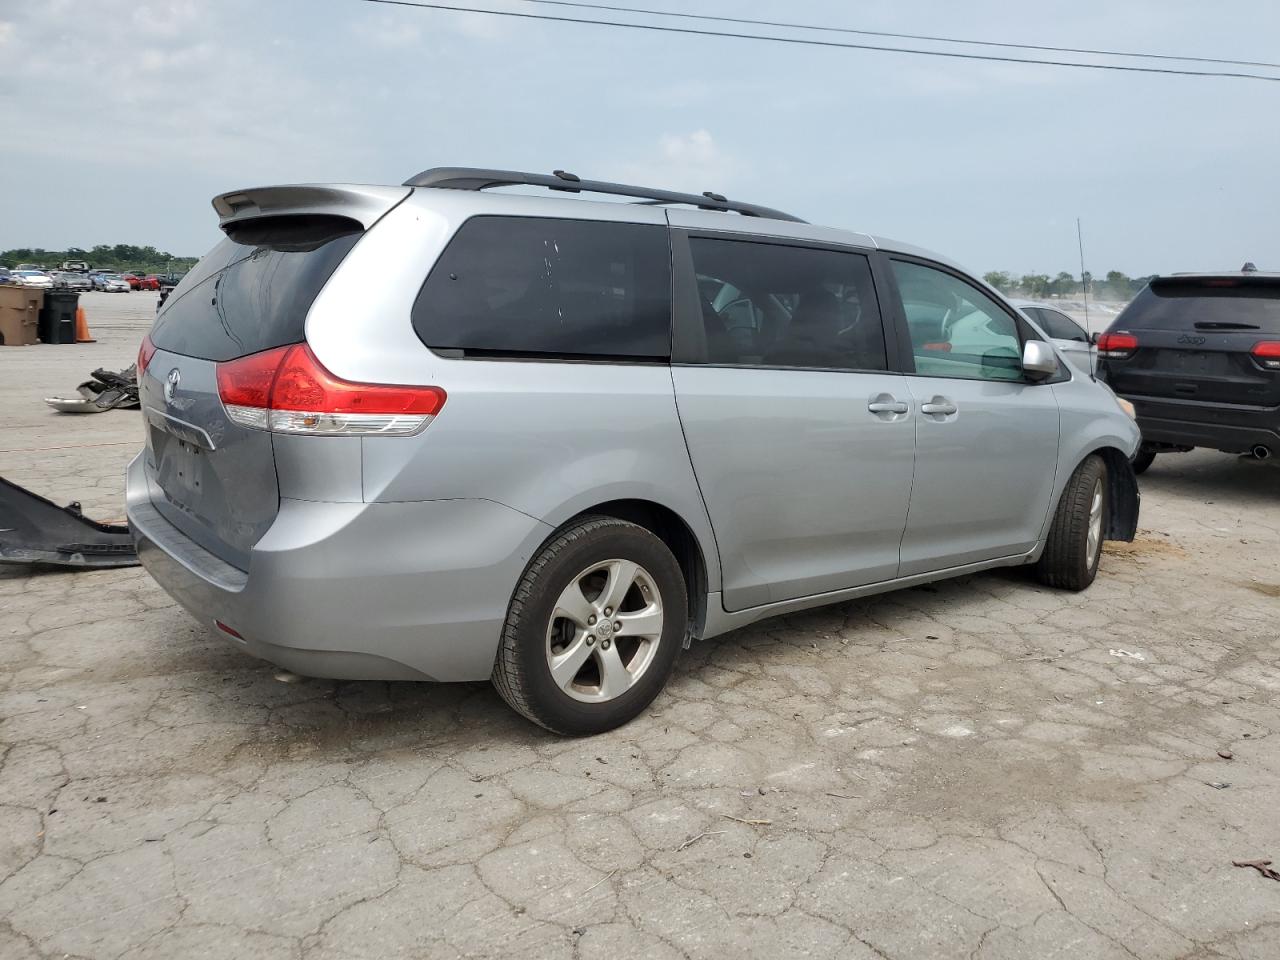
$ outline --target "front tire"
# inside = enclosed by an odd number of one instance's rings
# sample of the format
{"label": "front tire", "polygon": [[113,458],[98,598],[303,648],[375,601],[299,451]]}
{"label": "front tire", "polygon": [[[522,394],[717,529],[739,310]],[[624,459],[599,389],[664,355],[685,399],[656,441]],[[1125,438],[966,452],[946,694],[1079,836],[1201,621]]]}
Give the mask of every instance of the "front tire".
{"label": "front tire", "polygon": [[1152,464],[1157,454],[1155,450],[1148,449],[1144,447],[1139,450],[1132,460],[1132,466],[1135,474],[1139,475],[1145,472]]}
{"label": "front tire", "polygon": [[1095,579],[1099,564],[1108,515],[1107,468],[1101,457],[1094,454],[1086,458],[1077,468],[1069,480],[1058,504],[1043,553],[1035,568],[1036,577],[1047,586],[1077,591],[1087,588]]}
{"label": "front tire", "polygon": [[625,724],[645,709],[663,688],[683,647],[688,625],[688,596],[680,566],[664,542],[643,527],[611,517],[587,517],[555,533],[526,569],[511,600],[491,679],[499,694],[518,713],[553,732],[570,735],[596,734]]}

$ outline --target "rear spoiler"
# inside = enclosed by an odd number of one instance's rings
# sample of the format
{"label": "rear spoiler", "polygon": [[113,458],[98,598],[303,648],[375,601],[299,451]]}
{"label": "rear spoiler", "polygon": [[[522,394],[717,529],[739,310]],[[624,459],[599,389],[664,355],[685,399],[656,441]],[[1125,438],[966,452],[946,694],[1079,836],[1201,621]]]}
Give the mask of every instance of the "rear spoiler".
{"label": "rear spoiler", "polygon": [[412,188],[368,185],[315,184],[258,187],[225,193],[214,198],[212,204],[220,219],[219,225],[225,232],[230,225],[258,218],[306,214],[338,216],[358,221],[366,230],[412,193]]}

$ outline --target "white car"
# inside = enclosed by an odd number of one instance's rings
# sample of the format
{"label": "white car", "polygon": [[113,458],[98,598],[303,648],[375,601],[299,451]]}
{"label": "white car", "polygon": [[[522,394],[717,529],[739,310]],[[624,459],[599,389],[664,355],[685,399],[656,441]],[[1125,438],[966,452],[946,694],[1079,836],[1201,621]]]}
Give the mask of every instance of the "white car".
{"label": "white car", "polygon": [[36,270],[18,270],[13,272],[13,277],[23,286],[47,289],[52,288],[54,284],[52,277],[42,271]]}
{"label": "white car", "polygon": [[131,288],[128,282],[118,275],[110,274],[96,274],[91,277],[93,289],[108,292],[130,292]]}
{"label": "white car", "polygon": [[1096,369],[1096,348],[1089,333],[1082,325],[1055,306],[1042,302],[1019,300],[1010,300],[1012,304],[1025,314],[1046,334],[1051,338],[1067,360],[1079,369],[1091,375]]}

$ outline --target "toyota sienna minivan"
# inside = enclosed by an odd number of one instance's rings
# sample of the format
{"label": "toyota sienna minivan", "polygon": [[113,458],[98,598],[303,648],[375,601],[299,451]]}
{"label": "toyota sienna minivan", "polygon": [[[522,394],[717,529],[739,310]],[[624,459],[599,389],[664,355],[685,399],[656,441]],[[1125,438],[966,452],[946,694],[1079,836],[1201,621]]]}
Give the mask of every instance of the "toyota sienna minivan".
{"label": "toyota sienna minivan", "polygon": [[996,567],[1028,565],[1046,585],[1080,591],[1096,577],[1103,539],[1133,539],[1140,503],[1130,460],[1141,440],[1127,404],[1062,358],[1043,333],[990,288],[942,258],[907,245],[806,223],[779,211],[724,199],[551,175],[453,168],[428,170],[400,186],[299,185],[232,191],[213,200],[225,238],[171,293],[137,360],[147,446],[128,468],[128,515],[143,564],[197,620],[243,650],[301,675],[354,679],[468,681],[490,678],[509,705],[534,722],[566,735],[604,731],[635,717],[662,689],[683,647],[763,618]]}

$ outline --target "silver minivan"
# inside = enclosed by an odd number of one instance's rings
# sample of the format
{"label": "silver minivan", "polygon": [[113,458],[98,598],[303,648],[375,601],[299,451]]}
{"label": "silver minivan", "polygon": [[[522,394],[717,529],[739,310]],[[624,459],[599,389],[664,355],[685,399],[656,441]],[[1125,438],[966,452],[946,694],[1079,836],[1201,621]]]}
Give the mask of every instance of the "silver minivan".
{"label": "silver minivan", "polygon": [[1044,584],[1079,591],[1095,579],[1104,539],[1132,539],[1140,505],[1130,461],[1141,439],[1127,404],[1064,360],[1042,332],[990,288],[942,258],[903,244],[809,224],[781,212],[725,199],[549,175],[453,168],[428,170],[400,186],[303,185],[241,190],[214,199],[225,238],[167,298],[137,362],[147,445],[128,470],[128,514],[142,561],[158,582],[202,623],[245,651],[302,675],[351,679],[469,681],[490,678],[509,705],[540,725],[568,735],[600,732],[630,720],[660,692],[683,647],[763,618],[995,567],[1029,565]]}

